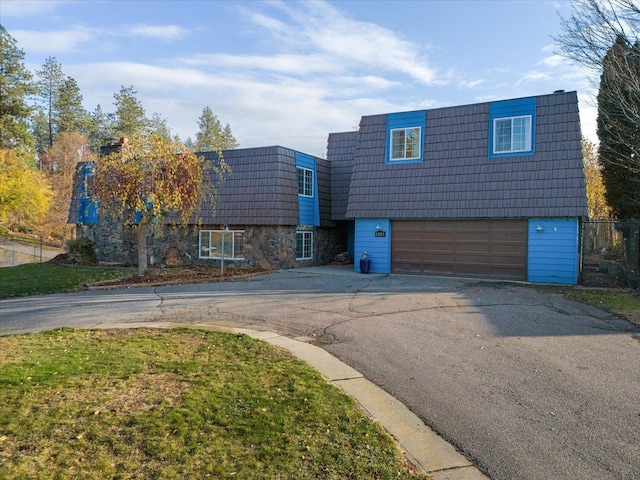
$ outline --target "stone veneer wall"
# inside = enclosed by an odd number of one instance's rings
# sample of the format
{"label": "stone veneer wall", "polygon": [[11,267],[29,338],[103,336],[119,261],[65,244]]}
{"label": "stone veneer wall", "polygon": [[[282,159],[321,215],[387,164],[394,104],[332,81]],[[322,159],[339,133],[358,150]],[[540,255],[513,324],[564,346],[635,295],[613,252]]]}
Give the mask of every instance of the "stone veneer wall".
{"label": "stone veneer wall", "polygon": [[[238,226],[230,225],[229,228],[234,231],[243,230],[245,237],[245,251],[244,260],[225,260],[225,265],[241,268],[260,268],[266,270],[276,270],[329,264],[336,255],[346,250],[347,240],[347,231],[341,228],[322,228],[310,226]],[[204,226],[175,227],[165,226],[162,237],[151,233],[148,238],[147,245],[150,264],[172,266],[199,264],[204,265],[220,265],[220,260],[198,259],[198,231],[203,230],[220,230],[220,225]],[[132,227],[128,227],[117,221],[100,221],[95,225],[77,225],[77,238],[86,237],[92,240],[96,245],[98,261],[112,263],[135,264],[137,260],[135,232]],[[314,231],[314,259],[300,261],[296,260],[296,230]]]}

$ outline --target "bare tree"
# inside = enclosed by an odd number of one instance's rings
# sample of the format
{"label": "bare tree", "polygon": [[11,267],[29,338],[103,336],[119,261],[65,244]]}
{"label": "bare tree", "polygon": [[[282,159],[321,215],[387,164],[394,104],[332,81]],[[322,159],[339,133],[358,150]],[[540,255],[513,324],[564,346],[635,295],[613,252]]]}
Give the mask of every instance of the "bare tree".
{"label": "bare tree", "polygon": [[563,34],[555,38],[563,55],[592,71],[592,82],[598,89],[598,135],[600,140],[599,157],[607,190],[607,198],[617,217],[640,216],[640,198],[636,194],[640,189],[640,74],[640,2],[636,0],[574,0],[570,17],[562,19]]}

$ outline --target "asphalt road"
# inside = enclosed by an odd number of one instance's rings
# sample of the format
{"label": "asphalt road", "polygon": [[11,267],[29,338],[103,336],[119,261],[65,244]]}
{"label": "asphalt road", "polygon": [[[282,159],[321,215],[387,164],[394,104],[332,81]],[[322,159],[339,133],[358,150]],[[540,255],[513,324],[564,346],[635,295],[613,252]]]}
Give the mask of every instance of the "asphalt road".
{"label": "asphalt road", "polygon": [[325,267],[285,271],[240,281],[197,285],[86,292],[0,301],[0,334],[49,329],[60,326],[91,327],[114,322],[135,323],[153,321],[225,325],[272,331],[318,344],[394,395],[495,480],[586,479],[640,479],[640,328],[600,310],[567,300],[559,294],[521,284],[410,276],[362,275],[343,269]]}

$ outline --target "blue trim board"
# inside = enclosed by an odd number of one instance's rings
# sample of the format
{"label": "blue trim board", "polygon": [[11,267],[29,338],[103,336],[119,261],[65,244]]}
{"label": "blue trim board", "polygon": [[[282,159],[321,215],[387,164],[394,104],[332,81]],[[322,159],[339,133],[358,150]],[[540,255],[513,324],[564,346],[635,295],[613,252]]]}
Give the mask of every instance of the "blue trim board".
{"label": "blue trim board", "polygon": [[[424,159],[425,147],[426,110],[387,114],[387,130],[386,141],[385,164],[391,164],[421,163]],[[419,159],[403,160],[390,160],[391,130],[401,128],[409,128],[411,127],[421,127],[421,135],[420,144],[421,150]]]}
{"label": "blue trim board", "polygon": [[[536,113],[536,107],[537,103],[535,97],[525,98],[495,102],[491,103],[489,107],[489,129],[488,154],[490,158],[508,157],[533,155],[535,153]],[[505,118],[531,115],[531,150],[523,152],[493,153],[494,125],[494,119]]]}
{"label": "blue trim board", "polygon": [[527,281],[533,282],[577,285],[579,262],[579,227],[577,218],[531,218],[528,225],[528,272]]}
{"label": "blue trim board", "polygon": [[318,191],[318,183],[316,161],[314,157],[295,151],[296,167],[306,168],[313,171],[313,196],[311,197],[298,196],[299,218],[300,225],[310,225],[319,226],[320,224],[319,204]]}
{"label": "blue trim board", "polygon": [[[363,253],[367,252],[371,261],[370,273],[378,273],[387,274],[391,273],[391,237],[390,220],[386,219],[356,219],[355,224],[354,261],[354,272],[360,272],[360,268],[359,261]],[[385,236],[376,236],[376,226],[382,227],[382,231],[385,232]]]}

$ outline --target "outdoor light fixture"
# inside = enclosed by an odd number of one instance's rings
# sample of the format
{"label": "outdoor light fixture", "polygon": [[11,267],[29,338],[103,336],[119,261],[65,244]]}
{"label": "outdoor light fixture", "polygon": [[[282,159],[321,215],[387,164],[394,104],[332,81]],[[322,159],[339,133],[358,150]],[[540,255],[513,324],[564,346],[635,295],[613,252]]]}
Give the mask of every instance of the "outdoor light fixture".
{"label": "outdoor light fixture", "polygon": [[382,231],[383,229],[383,227],[379,224],[375,227],[376,231]]}
{"label": "outdoor light fixture", "polygon": [[536,231],[539,232],[543,232],[544,229],[539,223],[537,227],[536,226]]}
{"label": "outdoor light fixture", "polygon": [[229,229],[227,224],[224,224],[223,228],[222,233],[221,264],[221,276],[224,276],[224,259],[225,251],[224,247],[225,241],[225,237],[226,233],[232,233]]}

